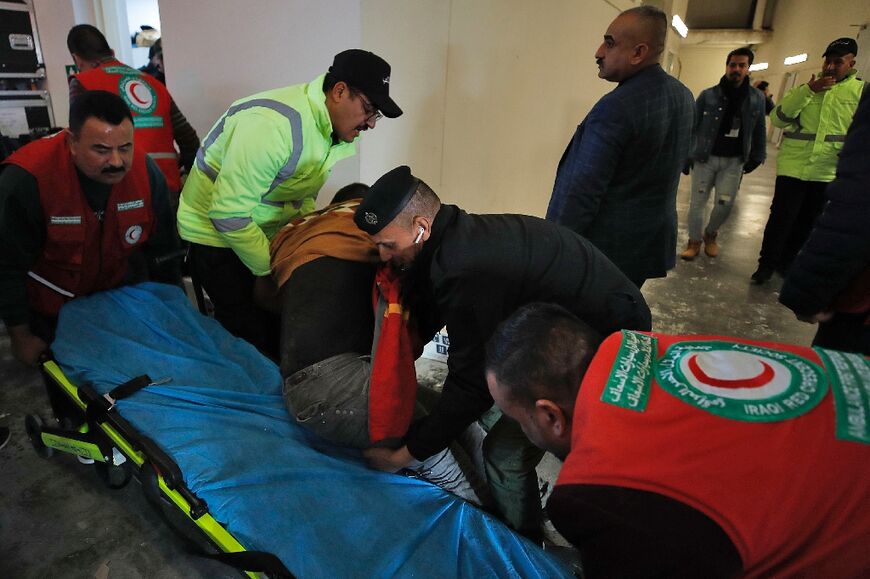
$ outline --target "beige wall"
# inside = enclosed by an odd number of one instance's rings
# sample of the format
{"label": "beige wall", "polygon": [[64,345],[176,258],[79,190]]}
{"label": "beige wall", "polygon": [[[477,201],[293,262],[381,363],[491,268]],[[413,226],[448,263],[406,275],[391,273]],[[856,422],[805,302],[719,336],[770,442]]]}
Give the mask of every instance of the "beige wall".
{"label": "beige wall", "polygon": [[362,155],[361,179],[369,183],[383,172],[399,164],[407,164],[445,199],[474,212],[513,212],[544,215],[558,162],[577,125],[600,96],[615,86],[598,79],[593,55],[604,32],[620,8],[602,0],[583,2],[562,0],[534,3],[518,0],[491,0],[413,3],[396,0],[363,0],[363,39],[366,46],[389,56],[394,69],[393,90],[406,115],[368,136]]}
{"label": "beige wall", "polygon": [[[215,0],[206,4],[195,0],[163,0],[160,4],[168,85],[175,100],[202,137],[233,100],[262,90],[310,80],[327,69],[335,52],[359,45],[384,56],[393,66],[391,90],[406,114],[397,120],[383,119],[376,130],[364,135],[358,156],[339,163],[321,195],[321,205],[340,185],[357,180],[369,183],[394,166],[406,163],[445,198],[475,212],[515,212],[544,215],[559,160],[576,127],[596,101],[616,85],[599,79],[593,56],[607,27],[619,11],[639,3],[632,0],[551,0],[535,3],[524,0],[436,0],[408,2],[403,0],[260,0],[254,11],[249,3]],[[39,26],[51,28],[57,63],[61,76],[66,55],[63,39],[73,22],[72,6],[83,0],[37,0],[38,4],[60,6],[42,13]],[[685,0],[675,0],[667,4],[682,5]]]}
{"label": "beige wall", "polygon": [[717,84],[720,80],[725,71],[725,61],[729,52],[738,46],[720,47],[709,47],[689,45],[685,45],[681,48],[680,55],[682,66],[680,79],[692,92],[696,98],[702,90]]}
{"label": "beige wall", "polygon": [[65,71],[65,65],[74,63],[66,47],[66,38],[70,28],[75,24],[73,6],[69,1],[47,0],[34,0],[33,4],[36,18],[37,26],[46,72],[46,88],[50,93],[56,126],[65,127],[68,123],[68,111],[69,107],[68,86]]}
{"label": "beige wall", "polygon": [[558,161],[574,129],[595,101],[614,85],[597,79],[593,54],[606,27],[618,11],[619,2],[556,0],[536,4],[521,0],[500,0],[407,2],[400,0],[345,0],[334,2],[268,0],[258,3],[256,12],[247,4],[222,0],[211,1],[207,11],[195,0],[161,1],[168,86],[182,109],[202,136],[233,99],[264,89],[308,80],[327,67],[336,51],[360,45],[385,57],[393,67],[391,90],[405,114],[397,120],[383,119],[376,130],[364,135],[358,158],[340,162],[320,198],[321,205],[339,185],[357,179],[370,183],[395,165],[407,164],[445,198],[474,211],[512,211],[544,215]]}
{"label": "beige wall", "polygon": [[[327,70],[335,53],[360,44],[360,2],[356,0],[259,0],[255,3],[221,0],[205,2],[197,0],[162,0],[160,7],[167,85],[177,104],[203,138],[214,123],[234,100],[264,90],[309,81]],[[342,185],[359,179],[359,156],[337,163],[330,181],[324,189],[324,196],[333,192]]]}
{"label": "beige wall", "polygon": [[[778,1],[773,19],[774,34],[772,41],[758,46],[756,52],[756,62],[769,62],[771,68],[760,73],[755,73],[754,78],[768,80],[775,99],[780,95],[786,72],[797,73],[797,84],[808,81],[812,73],[819,73],[822,63],[822,53],[829,42],[840,37],[857,37],[860,25],[866,26],[870,21],[870,3],[866,0],[828,0],[821,2],[813,0]],[[801,64],[786,67],[783,63],[785,57],[806,52],[809,60]],[[870,38],[861,38],[864,51],[870,50]],[[865,30],[864,35],[870,36]],[[870,71],[864,71],[866,76]]]}

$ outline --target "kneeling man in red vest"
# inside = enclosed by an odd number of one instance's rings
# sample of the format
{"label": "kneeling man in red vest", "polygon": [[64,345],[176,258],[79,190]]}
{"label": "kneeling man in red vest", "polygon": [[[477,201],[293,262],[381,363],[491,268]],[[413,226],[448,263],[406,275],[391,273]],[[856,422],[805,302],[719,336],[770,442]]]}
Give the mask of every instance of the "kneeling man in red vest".
{"label": "kneeling man in red vest", "polygon": [[0,175],[0,313],[10,336],[14,358],[35,366],[53,338],[58,314],[63,304],[76,297],[148,279],[177,284],[181,280],[176,257],[180,257],[180,243],[171,211],[166,181],[157,166],[133,145],[133,125],[131,113],[119,96],[103,91],[85,92],[71,104],[69,130],[27,144],[5,160]]}
{"label": "kneeling man in red vest", "polygon": [[870,478],[866,475],[870,458],[870,361],[858,354],[715,336],[676,336],[623,330],[603,340],[594,330],[558,305],[530,304],[505,321],[488,343],[486,371],[490,393],[502,411],[519,422],[531,441],[565,461],[547,508],[554,525],[581,553],[585,577],[870,577]]}

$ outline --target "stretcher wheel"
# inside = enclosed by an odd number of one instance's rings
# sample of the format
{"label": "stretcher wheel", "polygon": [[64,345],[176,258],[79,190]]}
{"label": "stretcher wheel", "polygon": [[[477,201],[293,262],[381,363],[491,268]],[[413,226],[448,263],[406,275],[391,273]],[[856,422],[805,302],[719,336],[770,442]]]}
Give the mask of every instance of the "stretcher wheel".
{"label": "stretcher wheel", "polygon": [[98,475],[108,488],[117,490],[122,488],[128,484],[131,479],[133,472],[129,460],[119,465],[115,465],[110,463],[96,462],[93,464]]}
{"label": "stretcher wheel", "polygon": [[25,429],[28,437],[32,445],[38,456],[48,459],[54,455],[54,449],[45,445],[42,440],[41,435],[45,425],[42,419],[37,415],[30,414],[25,417]]}

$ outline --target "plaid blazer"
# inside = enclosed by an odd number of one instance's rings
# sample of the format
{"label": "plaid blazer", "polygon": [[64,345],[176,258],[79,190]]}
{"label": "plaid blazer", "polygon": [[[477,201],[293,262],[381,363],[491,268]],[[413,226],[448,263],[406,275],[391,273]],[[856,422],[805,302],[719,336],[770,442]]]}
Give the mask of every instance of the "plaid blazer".
{"label": "plaid blazer", "polygon": [[600,99],[577,129],[558,166],[554,187],[547,213],[547,219],[566,226],[587,238],[618,266],[632,281],[664,276],[675,264],[677,226],[676,195],[681,170],[690,153],[694,115],[694,97],[683,84],[656,65],[647,68],[620,83],[615,89]]}

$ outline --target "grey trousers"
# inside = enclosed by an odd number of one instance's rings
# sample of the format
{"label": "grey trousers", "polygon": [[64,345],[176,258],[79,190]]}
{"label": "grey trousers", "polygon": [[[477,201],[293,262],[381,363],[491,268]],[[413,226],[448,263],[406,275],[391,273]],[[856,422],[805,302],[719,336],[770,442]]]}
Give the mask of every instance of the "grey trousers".
{"label": "grey trousers", "polygon": [[[283,396],[287,408],[298,424],[333,443],[363,449],[371,446],[368,429],[368,409],[372,358],[351,353],[334,356],[298,371],[284,379]],[[414,474],[478,506],[489,507],[491,501],[486,483],[458,443],[420,462],[416,461],[409,469]],[[423,406],[418,404],[417,415],[425,413]]]}

